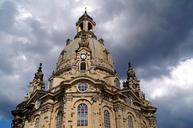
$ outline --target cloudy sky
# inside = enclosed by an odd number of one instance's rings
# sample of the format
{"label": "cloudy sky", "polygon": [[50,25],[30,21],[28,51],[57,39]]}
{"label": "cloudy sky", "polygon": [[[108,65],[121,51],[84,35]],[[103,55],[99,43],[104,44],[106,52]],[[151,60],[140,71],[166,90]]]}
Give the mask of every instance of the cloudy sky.
{"label": "cloudy sky", "polygon": [[157,115],[158,128],[189,128],[193,126],[193,1],[189,0],[0,0],[0,92],[0,128],[9,128],[12,118],[10,112],[23,98],[26,94],[28,90],[28,86],[40,62],[42,62],[46,80],[54,69],[60,51],[64,48],[67,37],[73,39],[75,32],[75,23],[80,16],[84,13],[84,9],[86,6],[88,12],[93,18],[97,24],[96,33],[99,39],[101,36],[105,41],[105,45],[112,54],[120,79],[126,79],[127,62],[131,61],[134,68],[141,83],[141,87],[152,104],[158,108]]}

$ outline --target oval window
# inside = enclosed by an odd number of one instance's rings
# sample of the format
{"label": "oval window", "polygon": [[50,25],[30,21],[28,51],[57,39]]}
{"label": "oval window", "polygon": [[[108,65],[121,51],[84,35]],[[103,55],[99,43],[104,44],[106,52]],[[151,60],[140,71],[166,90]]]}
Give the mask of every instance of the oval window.
{"label": "oval window", "polygon": [[78,84],[78,91],[83,92],[85,92],[88,88],[88,87],[87,83],[82,82]]}

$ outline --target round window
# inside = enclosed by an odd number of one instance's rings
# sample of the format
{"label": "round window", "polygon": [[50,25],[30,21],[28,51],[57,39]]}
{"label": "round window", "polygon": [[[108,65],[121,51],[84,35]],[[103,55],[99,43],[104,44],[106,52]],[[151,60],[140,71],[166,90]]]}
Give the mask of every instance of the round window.
{"label": "round window", "polygon": [[86,83],[82,82],[78,84],[78,89],[80,92],[84,92],[88,89],[88,85]]}

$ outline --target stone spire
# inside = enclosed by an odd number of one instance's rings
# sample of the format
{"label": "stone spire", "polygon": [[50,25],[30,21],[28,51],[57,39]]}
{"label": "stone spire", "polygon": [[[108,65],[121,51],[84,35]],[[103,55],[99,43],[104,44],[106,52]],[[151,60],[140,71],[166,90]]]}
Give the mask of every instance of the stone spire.
{"label": "stone spire", "polygon": [[131,65],[130,61],[128,64],[127,78],[127,80],[137,80],[137,78],[133,68]]}
{"label": "stone spire", "polygon": [[123,87],[126,89],[133,89],[131,90],[139,92],[140,90],[139,80],[137,78],[134,70],[133,67],[132,68],[130,61],[128,64],[127,79],[127,81],[123,83]]}
{"label": "stone spire", "polygon": [[39,67],[36,73],[35,74],[34,79],[40,79],[38,80],[43,81],[43,77],[44,75],[42,71],[42,63],[40,63]]}
{"label": "stone spire", "polygon": [[34,76],[34,80],[33,78],[32,82],[30,82],[29,90],[28,97],[29,98],[32,94],[38,90],[44,90],[45,89],[45,85],[43,81],[43,77],[44,75],[42,71],[42,64],[41,62],[37,71]]}

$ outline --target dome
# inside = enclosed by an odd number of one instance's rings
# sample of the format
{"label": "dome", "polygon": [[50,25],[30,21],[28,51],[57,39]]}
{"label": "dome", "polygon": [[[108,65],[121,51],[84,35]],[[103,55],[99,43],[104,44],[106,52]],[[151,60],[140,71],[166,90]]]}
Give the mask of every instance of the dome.
{"label": "dome", "polygon": [[[91,59],[92,65],[96,67],[98,66],[102,67],[103,65],[104,67],[112,72],[114,72],[114,66],[111,55],[109,54],[108,50],[104,47],[103,40],[103,39],[96,40],[96,38],[91,37],[87,39],[88,43],[88,48],[90,51],[91,55]],[[73,41],[69,39],[68,39],[66,43],[66,46],[62,51],[59,56],[56,70],[58,70],[66,67],[75,63],[76,63],[77,56],[77,52],[80,47],[80,44],[82,40],[79,36],[77,39],[76,37]]]}
{"label": "dome", "polygon": [[108,76],[111,75],[116,75],[115,71],[114,66],[111,55],[110,55],[108,51],[105,47],[104,44],[104,40],[102,39],[97,40],[97,38],[95,34],[95,28],[96,24],[93,20],[92,17],[89,16],[85,10],[85,12],[79,19],[76,23],[77,33],[73,40],[69,39],[67,39],[65,48],[62,51],[59,56],[56,68],[56,73],[61,72],[59,73],[67,72],[74,69],[74,70],[79,71],[83,68],[87,71],[93,72],[94,70],[99,69],[104,75],[104,70]]}

